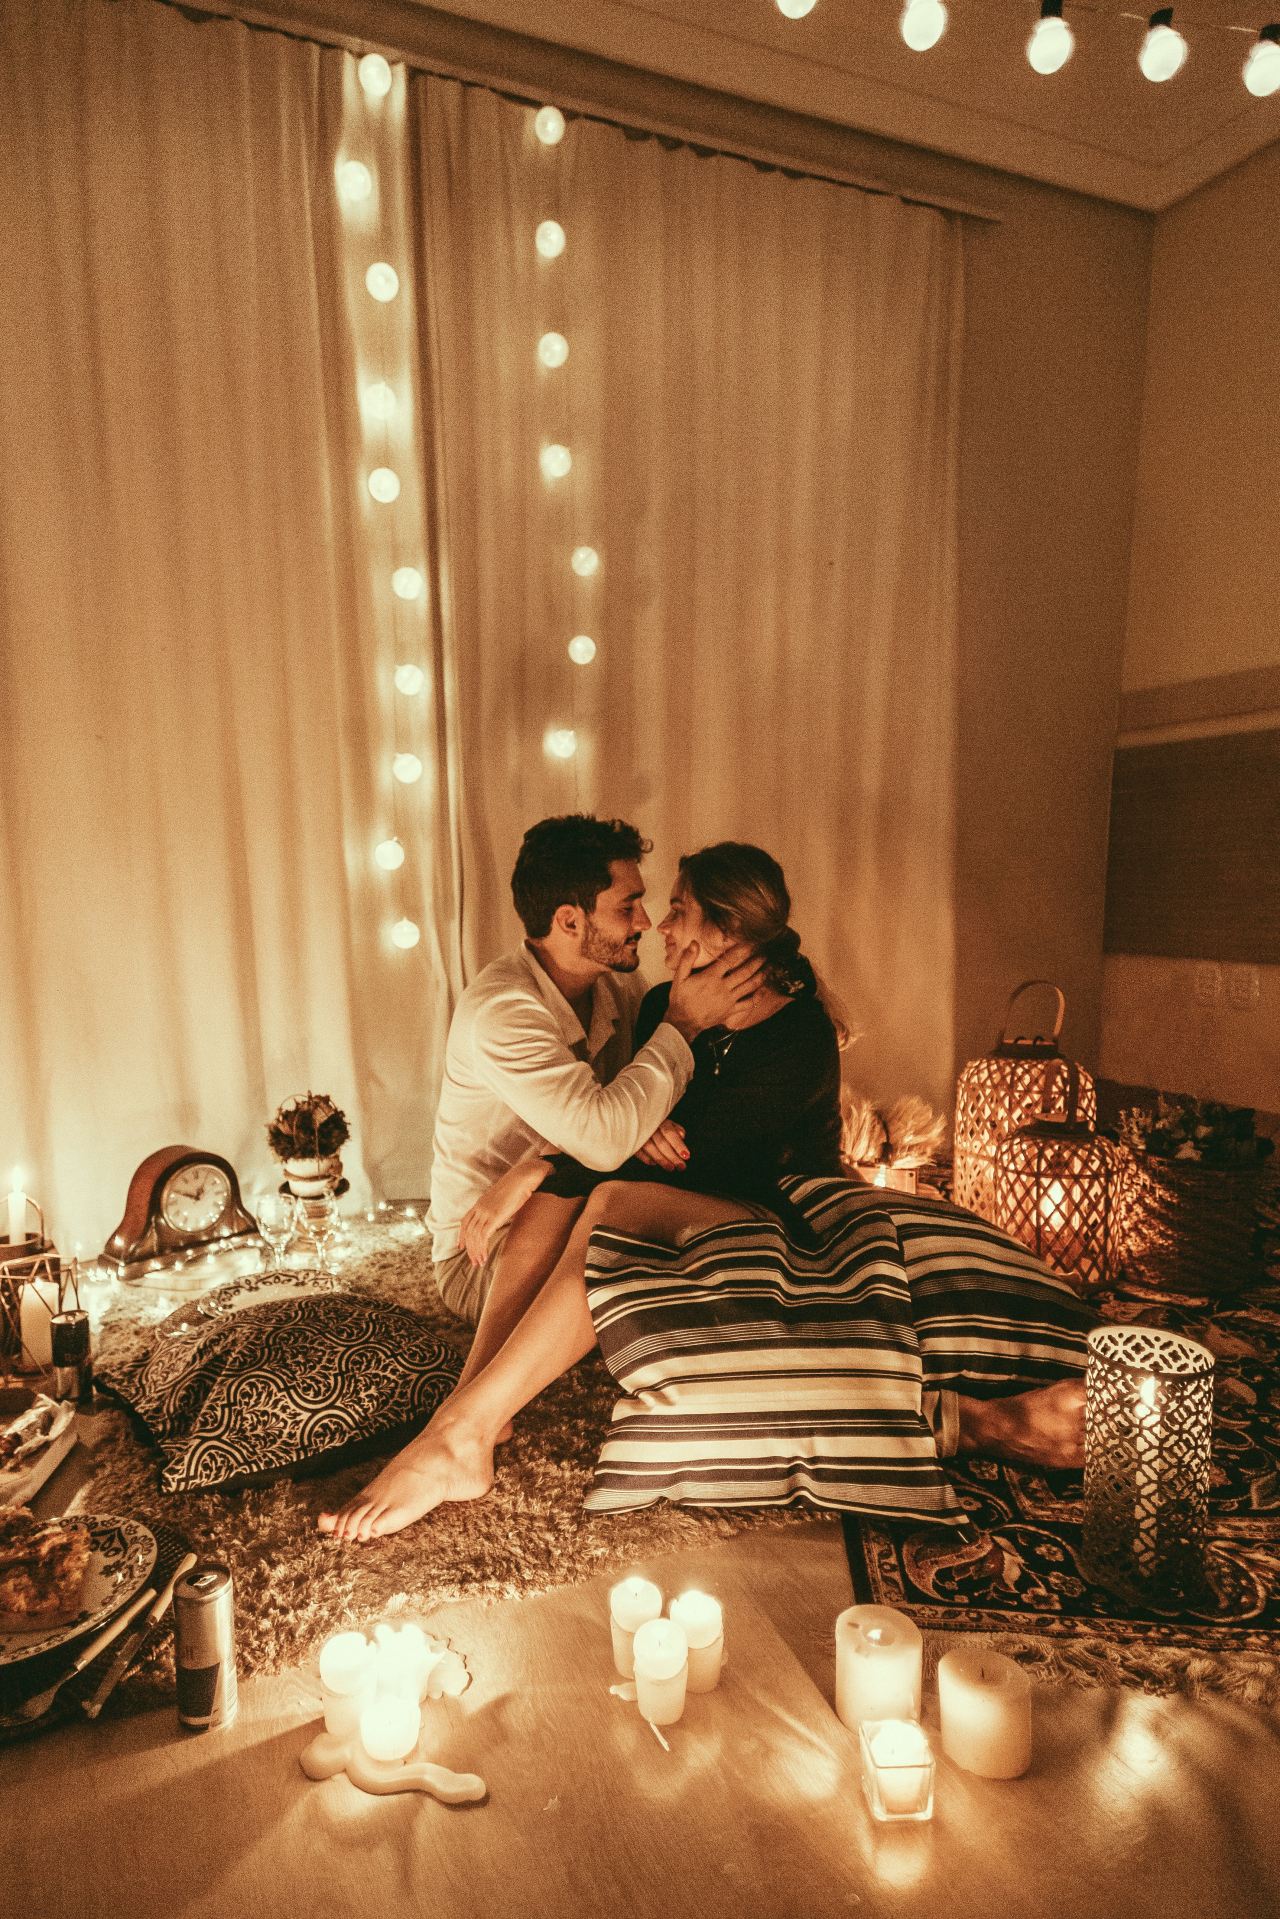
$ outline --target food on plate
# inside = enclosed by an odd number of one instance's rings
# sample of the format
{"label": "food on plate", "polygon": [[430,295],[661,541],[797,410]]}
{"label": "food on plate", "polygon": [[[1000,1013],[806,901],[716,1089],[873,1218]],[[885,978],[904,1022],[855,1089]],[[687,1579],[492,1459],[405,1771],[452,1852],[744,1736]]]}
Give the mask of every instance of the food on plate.
{"label": "food on plate", "polygon": [[26,1508],[0,1509],[0,1632],[38,1631],[72,1623],[78,1615],[91,1552],[89,1536],[83,1523],[76,1520],[38,1520]]}
{"label": "food on plate", "polygon": [[39,1393],[28,1406],[14,1416],[0,1423],[0,1497],[3,1497],[3,1474],[29,1462],[63,1432],[74,1416],[74,1406],[69,1402],[63,1402]]}

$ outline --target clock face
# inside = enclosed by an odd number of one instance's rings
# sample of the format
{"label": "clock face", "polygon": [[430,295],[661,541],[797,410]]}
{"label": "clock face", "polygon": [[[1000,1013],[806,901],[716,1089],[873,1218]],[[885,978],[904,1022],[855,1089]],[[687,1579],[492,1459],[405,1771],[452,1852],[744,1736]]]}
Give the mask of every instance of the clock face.
{"label": "clock face", "polygon": [[198,1234],[209,1230],[221,1217],[230,1197],[230,1184],[225,1174],[217,1167],[202,1163],[191,1163],[174,1172],[164,1184],[161,1195],[160,1212],[165,1223],[176,1232]]}

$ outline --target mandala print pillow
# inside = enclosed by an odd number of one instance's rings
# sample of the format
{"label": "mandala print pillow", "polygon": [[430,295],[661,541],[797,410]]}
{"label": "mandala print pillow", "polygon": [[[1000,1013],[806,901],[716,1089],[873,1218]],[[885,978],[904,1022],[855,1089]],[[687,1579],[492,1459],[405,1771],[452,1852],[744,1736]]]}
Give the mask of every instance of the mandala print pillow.
{"label": "mandala print pillow", "polygon": [[170,1492],[225,1491],[319,1466],[327,1469],[417,1431],[455,1384],[460,1361],[417,1314],[397,1305],[350,1292],[269,1301],[193,1325],[188,1331],[162,1336],[142,1361],[107,1376],[103,1383],[143,1422],[162,1455],[161,1489]]}

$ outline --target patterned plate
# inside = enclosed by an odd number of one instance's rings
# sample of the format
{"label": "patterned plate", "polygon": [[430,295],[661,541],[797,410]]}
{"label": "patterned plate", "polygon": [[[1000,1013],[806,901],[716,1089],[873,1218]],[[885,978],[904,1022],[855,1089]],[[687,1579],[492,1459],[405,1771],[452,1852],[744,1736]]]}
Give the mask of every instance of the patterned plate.
{"label": "patterned plate", "polygon": [[178,1309],[161,1324],[160,1331],[171,1337],[198,1331],[204,1322],[225,1318],[242,1309],[281,1300],[348,1291],[343,1279],[316,1269],[298,1268],[279,1272],[265,1272],[227,1281]]}
{"label": "patterned plate", "polygon": [[80,1613],[71,1624],[36,1632],[0,1632],[0,1667],[41,1654],[96,1627],[125,1605],[142,1587],[156,1561],[157,1547],[153,1534],[138,1521],[91,1515],[69,1515],[66,1523],[80,1525],[88,1531],[91,1549]]}

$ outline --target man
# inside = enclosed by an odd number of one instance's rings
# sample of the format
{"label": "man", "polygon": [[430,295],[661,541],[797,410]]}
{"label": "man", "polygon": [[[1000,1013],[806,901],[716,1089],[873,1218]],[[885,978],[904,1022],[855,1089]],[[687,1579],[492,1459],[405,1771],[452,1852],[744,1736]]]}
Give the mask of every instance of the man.
{"label": "man", "polygon": [[[572,815],[542,820],[526,832],[512,877],[513,900],[528,937],[516,950],[486,967],[463,993],[451,1022],[435,1131],[429,1221],[437,1286],[447,1306],[474,1326],[489,1290],[507,1225],[541,1177],[541,1153],[558,1149],[601,1171],[617,1168],[657,1132],[693,1074],[690,1040],[704,1028],[725,1023],[753,992],[762,967],[735,949],[695,974],[687,961],[678,969],[665,1021],[633,1058],[632,1030],[644,987],[637,974],[639,938],[650,926],[639,863],[651,845],[627,822]],[[490,1190],[506,1174],[496,1198]]]}

